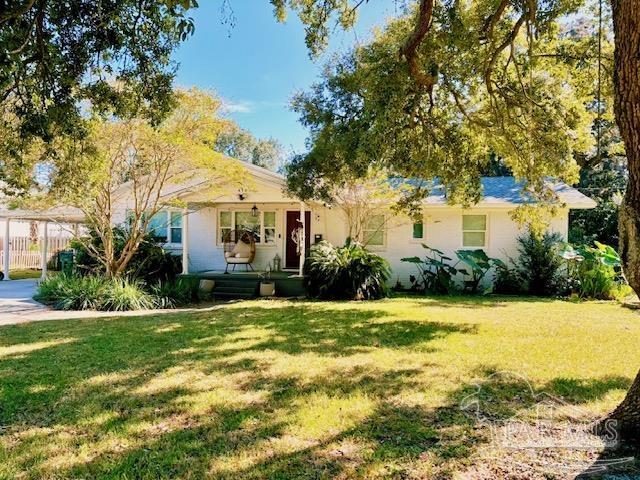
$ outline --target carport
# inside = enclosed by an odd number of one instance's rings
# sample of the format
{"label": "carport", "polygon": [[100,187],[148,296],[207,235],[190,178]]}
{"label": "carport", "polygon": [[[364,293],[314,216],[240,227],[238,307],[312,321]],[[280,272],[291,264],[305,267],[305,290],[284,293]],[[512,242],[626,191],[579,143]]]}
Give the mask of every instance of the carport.
{"label": "carport", "polygon": [[5,281],[10,280],[11,252],[10,246],[11,232],[11,221],[37,221],[43,224],[42,234],[39,239],[41,247],[40,249],[41,257],[41,269],[42,273],[41,278],[45,278],[47,273],[48,241],[48,227],[50,223],[55,223],[61,225],[68,225],[69,229],[76,233],[79,225],[84,222],[84,215],[80,210],[72,208],[64,208],[60,207],[42,211],[19,209],[10,209],[3,205],[0,205],[0,219],[5,221],[3,248],[3,256],[2,269]]}

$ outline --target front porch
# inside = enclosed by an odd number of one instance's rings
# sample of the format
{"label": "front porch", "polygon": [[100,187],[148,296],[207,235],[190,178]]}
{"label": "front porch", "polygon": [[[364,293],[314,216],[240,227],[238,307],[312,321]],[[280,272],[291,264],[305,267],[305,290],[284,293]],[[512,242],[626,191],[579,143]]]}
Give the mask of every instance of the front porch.
{"label": "front porch", "polygon": [[[259,294],[259,284],[264,279],[265,272],[256,271],[252,272],[240,271],[230,272],[226,274],[220,270],[211,270],[207,271],[192,272],[182,277],[193,278],[199,280],[203,279],[214,280],[215,284],[214,291],[214,297],[250,298],[256,298]],[[275,283],[275,295],[278,297],[298,297],[307,295],[304,286],[304,278],[293,272],[280,271],[278,272],[271,272],[270,277],[271,281]]]}

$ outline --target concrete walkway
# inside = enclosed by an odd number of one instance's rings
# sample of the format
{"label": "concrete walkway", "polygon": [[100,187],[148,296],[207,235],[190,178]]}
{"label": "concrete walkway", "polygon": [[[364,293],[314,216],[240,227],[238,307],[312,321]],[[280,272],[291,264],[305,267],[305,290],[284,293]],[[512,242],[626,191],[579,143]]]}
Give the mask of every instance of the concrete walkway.
{"label": "concrete walkway", "polygon": [[209,303],[190,308],[155,310],[143,310],[123,312],[73,311],[57,311],[37,302],[32,298],[36,291],[37,285],[37,280],[33,279],[20,280],[0,281],[0,326],[17,324],[37,321],[115,317],[128,317],[181,313],[190,312],[202,312],[211,311],[221,307],[223,305]]}
{"label": "concrete walkway", "polygon": [[32,299],[37,287],[37,280],[33,279],[27,279],[23,280],[0,281],[0,325],[16,323],[23,318],[29,318],[33,315],[38,315],[48,311],[48,308]]}

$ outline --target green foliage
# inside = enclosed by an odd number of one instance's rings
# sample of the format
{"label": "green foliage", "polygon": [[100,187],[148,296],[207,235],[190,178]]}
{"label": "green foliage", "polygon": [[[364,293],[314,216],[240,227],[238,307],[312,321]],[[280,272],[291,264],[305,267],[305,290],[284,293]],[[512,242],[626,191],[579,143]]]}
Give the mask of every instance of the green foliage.
{"label": "green foliage", "polygon": [[546,232],[540,238],[531,232],[518,238],[518,248],[519,256],[516,262],[516,267],[525,287],[526,293],[538,296],[550,296],[560,293],[562,289],[562,282],[560,274],[560,268],[562,264],[561,258],[557,255],[562,238],[559,234]]}
{"label": "green foliage", "polygon": [[100,275],[71,276],[60,274],[54,276],[50,276],[39,284],[37,293],[34,298],[59,310],[84,310],[125,311],[158,308],[175,308],[186,305],[198,300],[198,284],[190,279],[183,279],[159,282],[149,287],[141,281],[128,278],[114,278],[110,279]]}
{"label": "green foliage", "polygon": [[[75,208],[84,214],[89,228],[95,231],[105,246],[99,250],[88,249],[105,268],[107,276],[121,276],[128,270],[131,253],[137,250],[155,215],[164,210],[187,207],[177,193],[182,190],[180,185],[196,185],[202,201],[245,187],[245,170],[239,162],[230,159],[212,149],[218,136],[228,123],[218,115],[221,101],[207,92],[194,88],[176,91],[177,104],[170,115],[157,126],[140,118],[123,120],[92,117],[90,133],[83,141],[60,141],[57,155],[38,167],[35,172],[47,171],[49,175],[31,194],[20,202],[23,208],[41,209],[61,205]],[[115,205],[123,206],[126,197],[128,235],[115,239],[112,227],[119,220],[120,208],[111,208]],[[124,246],[115,245],[124,240]],[[40,179],[45,175],[34,174]]]}
{"label": "green foliage", "polygon": [[57,155],[55,148],[50,142],[56,138],[83,138],[87,132],[87,118],[83,110],[88,103],[99,112],[125,117],[140,115],[156,123],[169,113],[174,105],[172,87],[176,67],[170,57],[176,46],[194,31],[194,23],[187,13],[197,6],[197,0],[140,2],[135,0],[96,3],[91,0],[71,0],[63,2],[52,1],[4,2],[0,14],[0,43],[2,47],[0,66],[0,93],[2,112],[0,119],[0,133],[3,138],[0,173],[8,187],[25,193],[30,187],[32,162],[24,157],[35,139],[44,140],[46,155]]}
{"label": "green foliage", "polygon": [[497,266],[494,277],[493,293],[497,294],[514,295],[518,295],[526,292],[526,286],[524,281],[518,270],[505,264]]}
{"label": "green foliage", "polygon": [[[624,193],[627,174],[626,159],[619,155],[606,158],[601,162],[594,165],[586,164],[581,167],[580,182],[576,187],[598,203],[595,209],[570,210],[569,230],[568,241],[573,244],[591,244],[595,241],[599,241],[617,248],[618,244],[618,205]],[[606,155],[613,155],[606,151]],[[598,159],[591,159],[594,163]]]}
{"label": "green foliage", "polygon": [[616,299],[621,291],[621,286],[626,284],[621,273],[621,260],[616,250],[612,247],[596,241],[594,247],[585,245],[574,247],[569,244],[564,245],[563,249],[558,252],[559,256],[567,262],[569,277],[571,284],[571,289],[583,298],[607,299]]}
{"label": "green foliage", "polygon": [[269,0],[274,8],[276,18],[281,22],[286,21],[288,8],[294,10],[298,15],[305,28],[305,41],[312,57],[316,57],[327,47],[330,28],[330,23],[334,23],[345,29],[352,27],[356,19],[357,6],[349,0],[332,0],[320,2],[313,0]]}
{"label": "green foliage", "polygon": [[[553,205],[556,199],[545,183],[545,178],[552,177],[575,183],[578,171],[574,154],[588,152],[592,147],[591,125],[596,115],[592,108],[594,63],[593,25],[588,23],[576,29],[563,28],[559,19],[569,11],[576,9],[579,2],[561,1],[534,19],[535,36],[528,37],[523,26],[527,11],[502,16],[492,33],[496,37],[487,38],[486,23],[494,12],[495,2],[436,2],[429,31],[418,47],[418,62],[423,73],[436,79],[432,89],[417,84],[404,59],[398,53],[415,29],[415,11],[411,8],[390,23],[369,43],[340,58],[332,59],[319,83],[308,91],[295,96],[292,106],[310,132],[310,151],[293,159],[288,168],[288,188],[303,198],[326,198],[332,186],[363,175],[372,166],[394,172],[398,176],[425,180],[416,190],[415,201],[428,193],[429,181],[437,177],[447,187],[447,198],[450,203],[473,204],[480,196],[480,175],[488,171],[509,171],[525,182],[525,187],[543,207]],[[606,80],[602,90],[607,100],[612,96]],[[609,53],[612,47],[605,38],[604,51]],[[611,103],[607,101],[605,116],[611,113]],[[501,169],[495,168],[496,158],[502,159]],[[333,13],[338,14],[341,7],[334,5]],[[514,32],[511,40],[505,32]],[[527,221],[530,215],[517,217]],[[524,20],[517,24],[520,13]]]}
{"label": "green foliage", "polygon": [[198,300],[198,283],[190,279],[181,278],[173,281],[161,281],[151,286],[150,291],[154,298],[154,303],[157,308],[175,308],[190,304]]}
{"label": "green foliage", "polygon": [[506,264],[500,259],[488,257],[484,250],[477,249],[475,250],[460,250],[456,251],[456,255],[462,263],[469,267],[470,273],[465,269],[458,269],[458,271],[471,277],[471,280],[465,281],[465,287],[472,293],[477,293],[482,280],[492,268],[506,268]]}
{"label": "green foliage", "polygon": [[[421,244],[425,251],[425,257],[404,257],[401,261],[411,263],[417,266],[420,278],[409,276],[413,290],[419,290],[425,293],[444,294],[451,294],[458,290],[455,277],[460,274],[472,277],[464,282],[465,290],[471,293],[477,293],[482,280],[491,269],[505,266],[501,260],[488,257],[482,249],[472,250],[459,250],[455,252],[458,259],[457,263],[451,264],[453,259],[447,256],[440,250]],[[464,266],[462,268],[458,267],[461,262]]]}
{"label": "green foliage", "polygon": [[154,307],[154,299],[143,289],[143,285],[140,281],[132,280],[125,278],[115,278],[105,282],[105,287],[102,293],[100,308],[101,310],[116,311],[124,311],[149,309]]}
{"label": "green foliage", "polygon": [[458,269],[448,263],[453,260],[441,251],[425,244],[421,244],[426,251],[424,258],[416,257],[406,257],[401,259],[401,261],[411,263],[416,265],[419,271],[420,279],[411,276],[412,289],[416,290],[420,290],[425,293],[446,294],[451,294],[457,290],[454,277],[459,273]]}
{"label": "green foliage", "polygon": [[378,255],[369,251],[361,245],[348,239],[343,247],[336,247],[325,240],[311,247],[309,255],[305,263],[305,285],[310,295],[316,298],[331,299],[367,300],[381,298],[387,294],[387,284],[390,274],[390,268],[388,262]]}
{"label": "green foliage", "polygon": [[102,277],[94,276],[90,276],[80,277],[61,274],[55,276],[49,277],[39,284],[35,299],[44,303],[51,304],[55,309],[64,310],[101,310],[105,302],[105,292],[107,288],[107,280]]}
{"label": "green foliage", "polygon": [[[143,236],[137,249],[123,274],[128,277],[142,280],[148,285],[161,281],[165,282],[174,279],[176,275],[180,273],[182,268],[181,258],[168,252],[162,248],[162,242],[151,234],[147,233]],[[71,242],[71,247],[76,250],[76,259],[78,271],[86,275],[103,275],[106,267],[98,261],[95,254],[90,253],[89,247],[98,252],[103,252],[102,242],[98,234],[93,230],[89,230],[88,237],[81,240],[76,239]],[[114,247],[116,256],[120,255],[130,234],[128,225],[113,226]]]}
{"label": "green foliage", "polygon": [[284,163],[284,153],[282,145],[275,138],[263,139],[256,139],[249,131],[242,129],[232,122],[218,137],[215,144],[215,149],[220,152],[230,157],[256,165],[272,170],[275,170]]}

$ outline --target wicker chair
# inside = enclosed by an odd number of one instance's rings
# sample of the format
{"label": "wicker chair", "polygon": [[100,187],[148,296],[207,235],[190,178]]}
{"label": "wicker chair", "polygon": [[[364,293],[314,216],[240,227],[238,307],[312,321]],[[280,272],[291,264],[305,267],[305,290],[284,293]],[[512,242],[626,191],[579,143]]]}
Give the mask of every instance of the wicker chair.
{"label": "wicker chair", "polygon": [[254,235],[250,231],[244,230],[232,230],[225,235],[223,240],[224,248],[224,256],[226,263],[225,273],[229,273],[228,270],[229,265],[233,265],[234,272],[236,265],[240,265],[244,264],[247,271],[249,271],[249,267],[253,271],[252,263],[255,257],[256,248]]}

